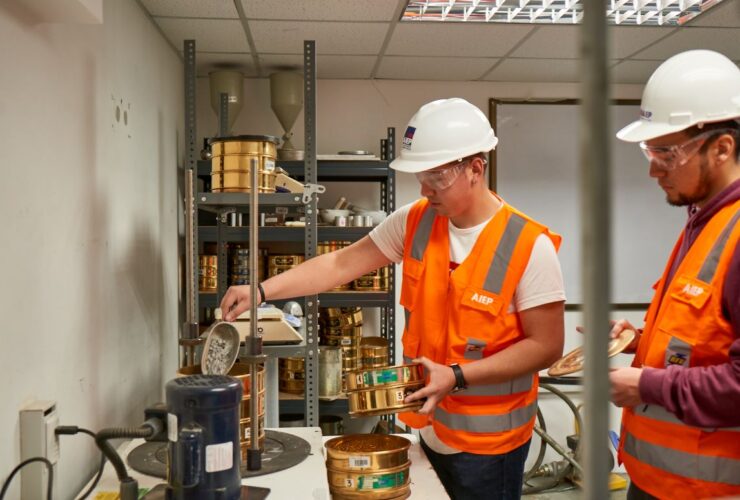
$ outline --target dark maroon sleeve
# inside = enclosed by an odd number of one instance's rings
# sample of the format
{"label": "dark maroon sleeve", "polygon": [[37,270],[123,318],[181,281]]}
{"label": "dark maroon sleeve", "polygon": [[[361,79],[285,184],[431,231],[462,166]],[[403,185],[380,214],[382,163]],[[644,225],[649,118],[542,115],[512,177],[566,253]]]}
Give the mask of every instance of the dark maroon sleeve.
{"label": "dark maroon sleeve", "polygon": [[723,289],[723,312],[730,322],[735,333],[735,340],[729,348],[730,363],[715,366],[686,368],[678,366],[670,366],[665,369],[645,368],[640,379],[639,386],[640,395],[644,402],[662,406],[677,416],[680,420],[689,425],[704,427],[740,427],[740,244],[736,250],[730,265]]}

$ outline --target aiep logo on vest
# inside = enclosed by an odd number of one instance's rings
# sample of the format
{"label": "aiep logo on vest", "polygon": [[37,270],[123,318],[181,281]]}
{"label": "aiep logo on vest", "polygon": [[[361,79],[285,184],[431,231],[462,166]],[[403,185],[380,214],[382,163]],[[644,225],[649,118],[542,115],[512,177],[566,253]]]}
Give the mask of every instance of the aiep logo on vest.
{"label": "aiep logo on vest", "polygon": [[495,299],[492,297],[474,292],[471,298],[472,301],[479,303],[483,305],[489,305],[493,303]]}
{"label": "aiep logo on vest", "polygon": [[702,295],[705,291],[702,287],[695,285],[690,284],[686,284],[682,290],[683,293],[690,296],[695,297]]}

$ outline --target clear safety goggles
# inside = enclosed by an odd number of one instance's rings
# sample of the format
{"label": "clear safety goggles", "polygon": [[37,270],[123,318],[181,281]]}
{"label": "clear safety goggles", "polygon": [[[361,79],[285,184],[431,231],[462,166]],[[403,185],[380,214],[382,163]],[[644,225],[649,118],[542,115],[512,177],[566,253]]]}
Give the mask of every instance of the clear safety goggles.
{"label": "clear safety goggles", "polygon": [[651,164],[660,169],[669,171],[686,164],[692,157],[696,155],[706,140],[715,135],[719,135],[725,133],[734,133],[734,131],[729,129],[717,129],[704,132],[692,138],[681,144],[666,146],[649,146],[644,141],[640,143],[640,147],[644,155]]}
{"label": "clear safety goggles", "polygon": [[450,187],[464,169],[468,162],[466,159],[459,159],[452,164],[444,168],[424,171],[416,173],[415,176],[419,182],[436,191],[444,190]]}

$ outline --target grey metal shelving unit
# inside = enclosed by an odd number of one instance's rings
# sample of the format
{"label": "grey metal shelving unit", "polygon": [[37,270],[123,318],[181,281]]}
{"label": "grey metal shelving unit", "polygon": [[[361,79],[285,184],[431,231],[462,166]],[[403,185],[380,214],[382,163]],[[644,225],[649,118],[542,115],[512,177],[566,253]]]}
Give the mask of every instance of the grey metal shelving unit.
{"label": "grey metal shelving unit", "polygon": [[[386,292],[329,292],[303,298],[305,324],[303,332],[304,340],[300,345],[264,346],[262,352],[273,357],[305,357],[306,387],[304,400],[279,401],[279,412],[304,412],[308,426],[318,426],[320,411],[347,411],[346,400],[319,402],[318,394],[318,307],[345,307],[352,306],[381,308],[381,335],[389,339],[391,360],[395,358],[395,271],[391,265],[390,276],[390,289]],[[304,44],[304,77],[305,161],[278,162],[278,166],[306,184],[316,184],[320,182],[376,182],[380,184],[381,197],[380,208],[391,213],[395,208],[395,174],[388,166],[395,153],[395,130],[388,127],[386,137],[381,140],[381,161],[316,161],[315,43],[307,40]],[[193,306],[199,315],[204,307],[217,307],[227,288],[227,243],[249,242],[249,227],[231,227],[226,224],[226,214],[233,212],[247,213],[249,209],[249,195],[245,193],[220,193],[202,192],[193,194],[196,222],[202,220],[204,212],[215,214],[212,225],[195,224],[195,246],[190,269],[197,277],[198,265],[198,241],[216,243],[218,260],[218,293],[196,293]],[[304,257],[309,258],[316,256],[318,242],[331,240],[356,241],[368,234],[372,228],[356,227],[342,228],[317,225],[317,195],[312,195],[306,204],[300,194],[284,193],[259,194],[259,206],[305,206],[305,228],[279,227],[259,227],[258,242],[304,242]],[[188,165],[192,165],[192,175],[208,182],[210,178],[210,161],[193,161],[188,155]],[[195,155],[194,132],[187,146],[190,154]],[[189,98],[194,99],[194,93],[186,93],[186,110]],[[186,63],[186,88],[188,79]],[[191,137],[190,132],[186,131],[186,137]]]}

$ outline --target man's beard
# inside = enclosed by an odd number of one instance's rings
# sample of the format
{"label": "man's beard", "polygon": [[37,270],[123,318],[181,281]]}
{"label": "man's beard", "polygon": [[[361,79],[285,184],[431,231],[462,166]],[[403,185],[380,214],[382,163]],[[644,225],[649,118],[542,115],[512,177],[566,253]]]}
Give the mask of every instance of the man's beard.
{"label": "man's beard", "polygon": [[693,205],[706,200],[706,199],[709,194],[709,176],[708,159],[702,156],[700,164],[700,176],[698,186],[694,194],[678,194],[676,199],[671,199],[670,196],[666,196],[666,200],[669,205],[679,207]]}

